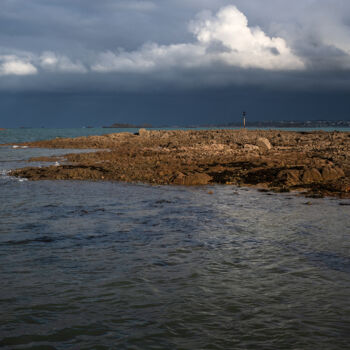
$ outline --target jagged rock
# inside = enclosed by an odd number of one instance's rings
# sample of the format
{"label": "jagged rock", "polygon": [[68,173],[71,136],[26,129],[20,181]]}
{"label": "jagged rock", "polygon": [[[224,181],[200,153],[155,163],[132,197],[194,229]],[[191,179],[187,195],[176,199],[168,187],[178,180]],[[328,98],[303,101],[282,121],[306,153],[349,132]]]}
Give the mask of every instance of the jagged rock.
{"label": "jagged rock", "polygon": [[340,168],[336,167],[334,168],[330,166],[327,166],[323,168],[321,173],[322,175],[323,180],[328,181],[336,180],[340,178],[345,176],[344,171]]}
{"label": "jagged rock", "polygon": [[316,168],[313,168],[305,170],[302,176],[302,182],[306,184],[308,184],[320,182],[322,181],[322,176],[320,172]]}
{"label": "jagged rock", "polygon": [[177,172],[171,180],[171,183],[174,184],[179,185],[183,185],[184,183],[184,179],[186,176],[186,175],[180,172]]}
{"label": "jagged rock", "polygon": [[277,178],[278,182],[280,182],[285,184],[289,186],[294,186],[299,184],[300,182],[300,172],[299,170],[291,169],[284,169],[286,170],[282,170],[278,173]]}
{"label": "jagged rock", "polygon": [[260,149],[264,150],[268,150],[272,149],[272,146],[269,140],[266,138],[265,138],[262,137],[257,139],[256,144]]}

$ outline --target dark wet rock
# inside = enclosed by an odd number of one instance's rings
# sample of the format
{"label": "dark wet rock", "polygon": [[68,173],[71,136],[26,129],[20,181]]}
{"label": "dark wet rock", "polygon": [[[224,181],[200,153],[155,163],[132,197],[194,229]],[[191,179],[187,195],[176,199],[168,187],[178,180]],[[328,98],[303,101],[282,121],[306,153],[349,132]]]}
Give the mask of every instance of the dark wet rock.
{"label": "dark wet rock", "polygon": [[232,180],[233,182],[236,177],[237,179],[236,173],[235,171],[227,170],[221,170],[223,171],[213,172],[209,172],[209,174],[212,178],[212,182],[214,183],[225,184],[232,183]]}
{"label": "dark wet rock", "polygon": [[285,170],[281,170],[277,175],[277,181],[289,186],[295,186],[299,184],[300,184],[300,176],[301,172],[300,170],[292,169],[283,169]]}
{"label": "dark wet rock", "polygon": [[268,193],[271,191],[269,189],[261,188],[259,188],[258,191],[264,193]]}
{"label": "dark wet rock", "polygon": [[275,187],[274,192],[279,193],[288,193],[290,192],[290,188],[286,187],[278,187],[280,188],[276,188]]}
{"label": "dark wet rock", "polygon": [[263,183],[273,183],[275,180],[277,176],[280,171],[280,168],[261,167],[263,168],[259,168],[251,170],[244,175],[244,177],[245,183],[255,185]]}
{"label": "dark wet rock", "polygon": [[305,197],[310,198],[324,198],[325,196],[325,194],[321,192],[311,192],[305,195],[307,196]]}

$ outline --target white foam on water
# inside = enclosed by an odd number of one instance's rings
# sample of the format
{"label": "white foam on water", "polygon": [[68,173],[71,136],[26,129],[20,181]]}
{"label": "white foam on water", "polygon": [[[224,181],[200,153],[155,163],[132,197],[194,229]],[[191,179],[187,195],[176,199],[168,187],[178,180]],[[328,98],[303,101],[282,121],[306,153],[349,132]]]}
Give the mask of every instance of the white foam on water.
{"label": "white foam on water", "polygon": [[10,180],[18,182],[24,182],[29,180],[26,178],[19,178],[14,176],[10,176],[9,174],[11,170],[7,169],[0,169],[0,179],[3,180]]}
{"label": "white foam on water", "polygon": [[14,149],[21,148],[19,149],[24,149],[28,148],[28,146],[24,146],[14,145],[11,147]]}

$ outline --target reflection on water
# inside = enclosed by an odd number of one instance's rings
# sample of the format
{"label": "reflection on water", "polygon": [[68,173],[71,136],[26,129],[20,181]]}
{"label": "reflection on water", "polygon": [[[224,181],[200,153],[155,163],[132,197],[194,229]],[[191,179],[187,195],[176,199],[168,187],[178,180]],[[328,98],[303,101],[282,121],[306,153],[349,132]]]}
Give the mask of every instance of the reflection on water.
{"label": "reflection on water", "polygon": [[111,182],[47,181],[34,182],[22,181],[6,176],[6,170],[25,164],[23,160],[48,150],[0,148],[0,316],[0,349],[289,349],[347,349],[350,339],[350,247],[349,202],[329,199],[312,199],[310,205],[304,205],[310,200],[290,194],[266,194],[254,190],[224,186],[189,188],[163,186],[129,185]]}

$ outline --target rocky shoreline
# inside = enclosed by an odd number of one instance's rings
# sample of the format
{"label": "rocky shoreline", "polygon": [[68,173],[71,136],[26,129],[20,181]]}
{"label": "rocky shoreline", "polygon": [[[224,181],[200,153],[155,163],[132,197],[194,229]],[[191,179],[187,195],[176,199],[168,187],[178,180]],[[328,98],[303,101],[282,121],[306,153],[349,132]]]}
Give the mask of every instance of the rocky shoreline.
{"label": "rocky shoreline", "polygon": [[[150,131],[141,129],[135,134],[125,132],[106,135],[71,138],[57,138],[52,140],[32,142],[22,144],[30,147],[84,149],[99,149],[93,153],[67,154],[62,164],[45,167],[28,167],[11,171],[11,175],[36,180],[50,179],[61,180],[79,180],[140,182],[154,184],[191,185],[228,184],[240,186],[253,186],[265,191],[285,192],[300,191],[305,195],[313,197],[334,196],[350,199],[350,132],[300,132],[273,130],[230,130]],[[31,159],[35,161],[56,161],[46,157]]]}

